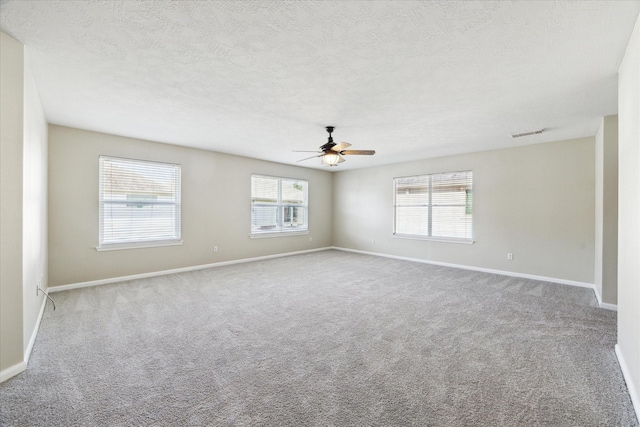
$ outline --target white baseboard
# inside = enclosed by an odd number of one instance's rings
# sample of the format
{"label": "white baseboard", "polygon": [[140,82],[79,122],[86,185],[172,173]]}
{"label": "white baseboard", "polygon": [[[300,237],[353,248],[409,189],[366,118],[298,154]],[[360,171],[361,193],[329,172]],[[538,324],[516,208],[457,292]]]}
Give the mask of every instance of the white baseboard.
{"label": "white baseboard", "polygon": [[23,362],[14,365],[4,370],[0,371],[0,383],[5,381],[22,372],[26,370],[29,360],[32,351],[36,340],[39,328],[44,312],[46,305],[47,300],[44,298],[40,309],[39,314],[26,349],[25,348],[24,358]]}
{"label": "white baseboard", "polygon": [[31,353],[33,349],[37,336],[44,312],[46,307],[47,299],[48,298],[44,297],[39,313],[38,317],[33,330],[27,347],[25,351],[24,360],[25,366],[28,365]]}
{"label": "white baseboard", "polygon": [[606,309],[617,312],[618,309],[617,306],[618,305],[606,303],[600,302],[599,305],[601,308]]}
{"label": "white baseboard", "polygon": [[596,287],[594,283],[594,291],[597,301],[600,306],[604,303],[602,303],[602,298],[597,286]]}
{"label": "white baseboard", "polygon": [[0,372],[0,383],[5,381],[22,372],[25,371],[26,367],[26,363],[23,361],[1,371]]}
{"label": "white baseboard", "polygon": [[556,278],[500,270],[471,266],[433,261],[423,259],[392,255],[380,253],[357,250],[339,247],[333,247],[333,249],[383,257],[421,263],[443,266],[462,269],[469,270],[515,277],[535,280],[575,286],[587,288],[595,290],[594,285],[589,283]]}
{"label": "white baseboard", "polygon": [[113,283],[146,278],[223,266],[302,254],[323,251],[332,249],[363,254],[402,260],[436,265],[515,277],[549,282],[593,289],[596,294],[600,307],[611,310],[617,311],[617,306],[612,304],[602,303],[596,290],[594,284],[563,279],[500,270],[427,260],[352,249],[332,246],[328,247],[248,258],[167,270],[104,279],[50,287],[48,289],[49,293]]}
{"label": "white baseboard", "polygon": [[640,397],[638,394],[638,389],[636,388],[625,360],[623,355],[618,344],[615,344],[615,351],[622,373],[628,389],[637,418],[640,419]]}
{"label": "white baseboard", "polygon": [[594,292],[596,296],[597,301],[600,307],[606,309],[614,311],[618,312],[617,311],[617,305],[602,302],[602,298],[600,293],[597,287],[594,284]]}
{"label": "white baseboard", "polygon": [[127,276],[123,276],[104,279],[57,286],[48,287],[48,292],[51,293],[80,288],[91,287],[100,285],[159,276],[178,273],[193,271],[210,268],[270,259],[290,256],[329,250],[333,247],[326,247],[314,249],[276,254],[221,262],[187,267],[182,268],[145,273]]}

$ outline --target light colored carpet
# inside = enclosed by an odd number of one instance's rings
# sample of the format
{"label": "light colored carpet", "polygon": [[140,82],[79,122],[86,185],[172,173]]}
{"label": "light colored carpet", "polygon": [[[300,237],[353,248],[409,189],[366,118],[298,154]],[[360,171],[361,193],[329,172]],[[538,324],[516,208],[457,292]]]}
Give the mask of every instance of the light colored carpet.
{"label": "light colored carpet", "polygon": [[592,291],[587,289],[336,251],[308,254],[52,294],[59,308],[54,312],[48,305],[27,371],[0,385],[0,424],[9,426],[286,425],[557,426],[638,426],[613,349],[616,342],[616,313],[598,308]]}

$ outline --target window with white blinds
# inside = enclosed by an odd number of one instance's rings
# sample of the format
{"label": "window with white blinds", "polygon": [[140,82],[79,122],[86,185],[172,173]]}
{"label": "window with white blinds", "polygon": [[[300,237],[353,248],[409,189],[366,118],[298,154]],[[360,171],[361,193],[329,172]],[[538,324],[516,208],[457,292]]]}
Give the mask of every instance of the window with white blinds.
{"label": "window with white blinds", "polygon": [[99,249],[124,248],[129,247],[171,244],[181,243],[181,196],[180,191],[181,165],[101,156],[99,162]]}
{"label": "window with white blinds", "polygon": [[472,241],[472,171],[456,172],[394,178],[394,234],[400,236],[430,238],[447,240]]}
{"label": "window with white blinds", "polygon": [[304,180],[283,178],[258,175],[251,175],[251,236],[267,235],[273,233],[299,233],[308,231],[308,182]]}

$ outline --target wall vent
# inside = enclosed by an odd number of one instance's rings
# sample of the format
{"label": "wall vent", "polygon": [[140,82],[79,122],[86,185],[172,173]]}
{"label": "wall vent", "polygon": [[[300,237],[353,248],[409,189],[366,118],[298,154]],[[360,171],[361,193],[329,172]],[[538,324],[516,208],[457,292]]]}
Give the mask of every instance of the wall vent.
{"label": "wall vent", "polygon": [[517,138],[532,135],[536,134],[540,134],[544,132],[544,129],[540,129],[540,130],[531,131],[519,133],[510,134],[512,138]]}

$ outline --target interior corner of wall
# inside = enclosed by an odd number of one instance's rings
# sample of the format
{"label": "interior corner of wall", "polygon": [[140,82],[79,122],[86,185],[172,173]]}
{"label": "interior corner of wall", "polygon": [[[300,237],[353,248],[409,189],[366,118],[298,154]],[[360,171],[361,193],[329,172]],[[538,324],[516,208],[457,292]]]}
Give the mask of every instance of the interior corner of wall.
{"label": "interior corner of wall", "polygon": [[13,377],[26,370],[26,362],[22,361],[1,371],[0,372],[0,383],[1,383]]}

